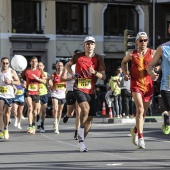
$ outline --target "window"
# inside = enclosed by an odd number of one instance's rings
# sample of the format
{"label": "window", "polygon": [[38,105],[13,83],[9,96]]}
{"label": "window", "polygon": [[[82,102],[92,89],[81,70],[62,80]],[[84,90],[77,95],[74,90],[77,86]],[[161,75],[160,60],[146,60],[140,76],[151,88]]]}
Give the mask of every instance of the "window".
{"label": "window", "polygon": [[136,9],[135,11],[135,6],[128,6],[112,5],[108,5],[108,6],[104,14],[104,35],[107,36],[116,36],[123,35],[125,29],[134,30],[136,33],[138,30],[137,25],[138,17]]}
{"label": "window", "polygon": [[43,33],[41,25],[41,3],[40,1],[22,0],[12,0],[12,32],[17,33]]}
{"label": "window", "polygon": [[81,4],[75,3],[64,3],[56,2],[56,34],[75,34],[79,35],[84,34],[88,34],[87,14],[88,14],[87,10],[88,10],[87,4],[79,3]]}

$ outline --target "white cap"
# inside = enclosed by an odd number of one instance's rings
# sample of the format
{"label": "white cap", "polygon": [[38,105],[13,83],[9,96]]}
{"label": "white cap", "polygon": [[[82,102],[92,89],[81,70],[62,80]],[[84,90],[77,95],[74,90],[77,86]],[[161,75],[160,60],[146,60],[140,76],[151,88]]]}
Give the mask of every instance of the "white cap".
{"label": "white cap", "polygon": [[91,36],[87,36],[84,40],[84,43],[88,41],[90,41],[95,42],[95,38]]}
{"label": "white cap", "polygon": [[146,36],[148,39],[148,37],[146,33],[147,32],[138,32],[137,37],[136,35],[136,40],[140,38],[142,36]]}

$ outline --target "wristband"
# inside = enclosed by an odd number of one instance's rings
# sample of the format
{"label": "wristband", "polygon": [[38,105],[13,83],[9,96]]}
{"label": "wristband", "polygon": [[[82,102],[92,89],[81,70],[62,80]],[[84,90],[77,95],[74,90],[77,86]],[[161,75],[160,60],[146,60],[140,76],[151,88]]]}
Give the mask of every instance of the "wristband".
{"label": "wristband", "polygon": [[99,72],[95,71],[94,75],[95,75]]}

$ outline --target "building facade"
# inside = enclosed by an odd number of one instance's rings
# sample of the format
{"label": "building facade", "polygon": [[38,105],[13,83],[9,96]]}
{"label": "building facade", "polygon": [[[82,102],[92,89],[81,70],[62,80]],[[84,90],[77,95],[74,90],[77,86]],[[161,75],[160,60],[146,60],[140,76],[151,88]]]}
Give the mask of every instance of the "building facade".
{"label": "building facade", "polygon": [[[124,55],[123,33],[125,28],[126,29],[134,30],[135,34],[139,31],[146,31],[148,34],[151,41],[152,39],[152,26],[150,21],[154,16],[150,13],[153,12],[153,1],[147,0],[102,0],[0,0],[0,57],[7,56],[11,58],[16,54],[24,55],[27,59],[29,61],[32,56],[37,56],[39,60],[45,63],[46,69],[50,74],[53,71],[52,66],[58,59],[68,61],[76,49],[83,50],[83,40],[88,35],[94,36],[96,40],[96,47],[95,52],[103,55],[107,67],[106,70],[107,77],[110,77],[114,69],[119,66]],[[165,15],[161,16],[157,14],[156,15],[160,16],[162,22],[166,20],[166,23],[170,21],[169,15]],[[161,38],[165,36],[160,29],[156,25],[156,34],[160,35]],[[167,4],[162,8],[156,7],[156,11],[158,9],[163,11],[165,7],[168,10]]]}

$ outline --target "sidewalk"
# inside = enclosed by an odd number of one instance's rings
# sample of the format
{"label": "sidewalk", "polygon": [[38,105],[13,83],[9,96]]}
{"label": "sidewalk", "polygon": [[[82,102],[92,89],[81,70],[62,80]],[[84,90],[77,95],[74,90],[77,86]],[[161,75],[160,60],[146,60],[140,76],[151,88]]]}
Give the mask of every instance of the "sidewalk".
{"label": "sidewalk", "polygon": [[[131,123],[129,124],[134,123],[135,123],[135,117],[133,118],[116,118],[118,117],[114,118],[109,118],[103,117],[103,122],[106,123]],[[162,122],[163,121],[161,116],[146,116],[145,118],[145,122],[150,123]]]}

